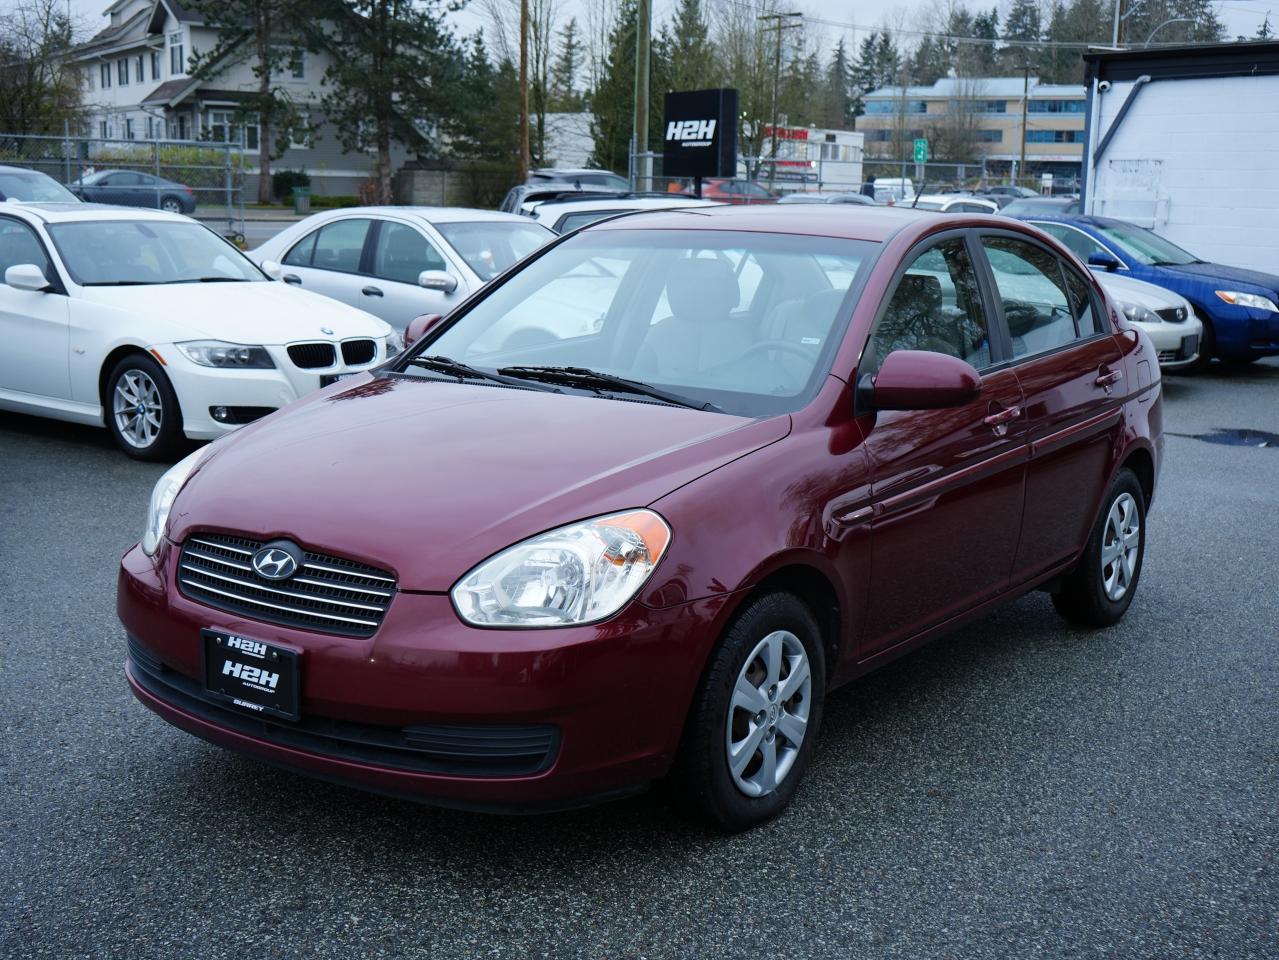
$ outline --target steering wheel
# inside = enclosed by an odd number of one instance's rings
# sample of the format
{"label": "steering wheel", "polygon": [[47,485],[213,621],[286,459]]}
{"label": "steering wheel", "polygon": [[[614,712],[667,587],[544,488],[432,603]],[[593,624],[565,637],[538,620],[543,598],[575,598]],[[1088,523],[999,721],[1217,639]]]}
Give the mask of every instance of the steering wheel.
{"label": "steering wheel", "polygon": [[785,340],[771,339],[757,342],[746,349],[738,359],[743,359],[759,352],[778,350],[796,355],[807,361],[811,362],[817,352],[817,345],[804,345]]}

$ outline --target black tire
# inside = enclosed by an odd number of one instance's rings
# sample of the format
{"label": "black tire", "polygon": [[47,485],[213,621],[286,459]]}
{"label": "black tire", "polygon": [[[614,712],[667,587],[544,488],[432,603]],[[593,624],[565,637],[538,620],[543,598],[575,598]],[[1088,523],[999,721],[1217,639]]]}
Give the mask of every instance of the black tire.
{"label": "black tire", "polygon": [[1215,355],[1216,350],[1215,341],[1215,332],[1209,320],[1202,319],[1203,330],[1200,342],[1199,355],[1195,362],[1179,369],[1178,372],[1184,374],[1201,374],[1207,372]]}
{"label": "black tire", "polygon": [[162,197],[159,208],[163,211],[173,213],[185,213],[182,201],[176,196],[169,195]]}
{"label": "black tire", "polygon": [[[1052,594],[1053,603],[1059,613],[1069,622],[1088,627],[1104,627],[1112,625],[1121,619],[1131,603],[1137,589],[1144,557],[1146,522],[1145,495],[1137,478],[1131,470],[1124,468],[1119,472],[1106,496],[1078,566],[1064,577],[1060,589]],[[1114,600],[1107,590],[1107,571],[1113,568],[1103,561],[1103,550],[1113,538],[1113,529],[1110,524],[1111,510],[1126,497],[1130,498],[1138,522],[1137,553],[1122,595]]]}
{"label": "black tire", "polygon": [[[105,424],[117,446],[131,458],[147,461],[172,460],[184,441],[181,410],[175,393],[164,371],[154,359],[141,353],[127,355],[117,363],[107,377],[103,400]],[[126,393],[135,393],[138,373],[146,377],[154,387],[154,391],[159,400],[159,425],[149,442],[142,443],[118,424],[115,408],[118,387],[123,385]],[[133,386],[125,380],[134,374]],[[150,404],[149,414],[154,411],[154,404]]]}
{"label": "black tire", "polygon": [[[775,592],[753,599],[738,613],[713,652],[690,711],[677,770],[686,797],[707,821],[727,832],[737,832],[769,820],[782,811],[790,801],[808,765],[819,729],[825,690],[825,662],[820,630],[810,608],[798,597],[788,592]],[[797,751],[784,736],[775,733],[772,719],[763,721],[775,750],[794,751],[789,768],[773,791],[751,797],[739,789],[729,768],[727,744],[735,684],[758,644],[780,630],[801,642],[810,672],[807,722]],[[791,709],[800,709],[797,698],[790,699]]]}

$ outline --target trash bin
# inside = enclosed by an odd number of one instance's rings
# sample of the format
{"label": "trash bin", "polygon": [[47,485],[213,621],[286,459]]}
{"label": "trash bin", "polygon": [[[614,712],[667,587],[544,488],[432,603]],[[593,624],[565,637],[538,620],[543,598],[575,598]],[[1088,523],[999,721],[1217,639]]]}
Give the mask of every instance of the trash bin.
{"label": "trash bin", "polygon": [[311,188],[296,186],[292,188],[292,195],[294,210],[295,214],[305,215],[310,213],[311,205]]}

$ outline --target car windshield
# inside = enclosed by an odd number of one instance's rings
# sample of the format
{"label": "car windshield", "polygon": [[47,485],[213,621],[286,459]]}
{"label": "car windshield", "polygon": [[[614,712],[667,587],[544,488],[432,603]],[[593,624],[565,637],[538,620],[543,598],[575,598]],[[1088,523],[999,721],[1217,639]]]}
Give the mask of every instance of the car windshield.
{"label": "car windshield", "polygon": [[206,282],[265,281],[265,276],[233,246],[204,226],[192,222],[153,220],[94,220],[50,224],[47,229],[72,279],[82,286],[111,286]]}
{"label": "car windshield", "polygon": [[[851,310],[847,297],[880,247],[875,243],[839,239],[713,230],[590,230],[574,235],[526,265],[415,352],[425,357],[446,357],[486,371],[532,366],[576,368],[637,381],[693,402],[746,416],[761,416],[798,410],[825,376]],[[410,358],[400,364],[407,372],[415,370]]]}
{"label": "car windshield", "polygon": [[554,233],[539,224],[496,221],[436,223],[435,227],[482,280],[489,280],[555,237]]}
{"label": "car windshield", "polygon": [[1097,226],[1097,230],[1120,247],[1130,256],[1145,265],[1182,265],[1203,262],[1169,241],[1146,229],[1129,224],[1119,223],[1111,223]]}
{"label": "car windshield", "polygon": [[0,198],[31,202],[65,202],[76,203],[80,200],[65,187],[47,175],[37,172],[0,171]]}

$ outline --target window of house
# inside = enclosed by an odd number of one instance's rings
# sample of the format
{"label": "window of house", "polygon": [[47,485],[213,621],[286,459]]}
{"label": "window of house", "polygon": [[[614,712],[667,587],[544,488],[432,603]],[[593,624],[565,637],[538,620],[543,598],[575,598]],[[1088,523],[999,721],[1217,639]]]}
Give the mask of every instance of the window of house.
{"label": "window of house", "polygon": [[85,85],[88,90],[93,90],[95,86],[95,81],[93,73],[91,69],[87,69],[85,72]]}
{"label": "window of house", "polygon": [[1083,130],[1027,130],[1025,140],[1029,143],[1083,143]]}
{"label": "window of house", "polygon": [[142,53],[134,57],[133,66],[133,72],[138,82],[142,82],[146,79],[145,62],[145,57]]}
{"label": "window of house", "polygon": [[134,119],[130,118],[126,118],[124,122],[124,132],[125,138],[131,140],[135,139]]}
{"label": "window of house", "polygon": [[1085,100],[1031,100],[1028,106],[1028,111],[1032,113],[1071,114],[1080,114],[1085,112]]}
{"label": "window of house", "polygon": [[1002,142],[1003,138],[1003,131],[1000,129],[980,129],[976,132],[978,142],[987,142],[991,143]]}
{"label": "window of house", "polygon": [[129,79],[130,71],[128,58],[117,60],[117,81],[119,86],[124,86],[129,84]]}
{"label": "window of house", "polygon": [[171,76],[179,76],[185,74],[186,64],[182,33],[180,31],[169,34],[168,38],[169,50],[169,70]]}
{"label": "window of house", "polygon": [[150,53],[150,74],[152,80],[159,80],[161,71],[160,64],[160,52],[153,49]]}
{"label": "window of house", "polygon": [[108,126],[107,121],[103,120],[99,122],[99,135],[100,139],[108,139]]}
{"label": "window of house", "polygon": [[208,115],[208,131],[211,140],[219,142],[229,142],[234,139],[235,131],[233,120],[233,113],[229,111],[211,111]]}
{"label": "window of house", "polygon": [[108,89],[112,86],[111,75],[111,68],[109,63],[104,63],[100,65],[100,84],[103,89]]}

